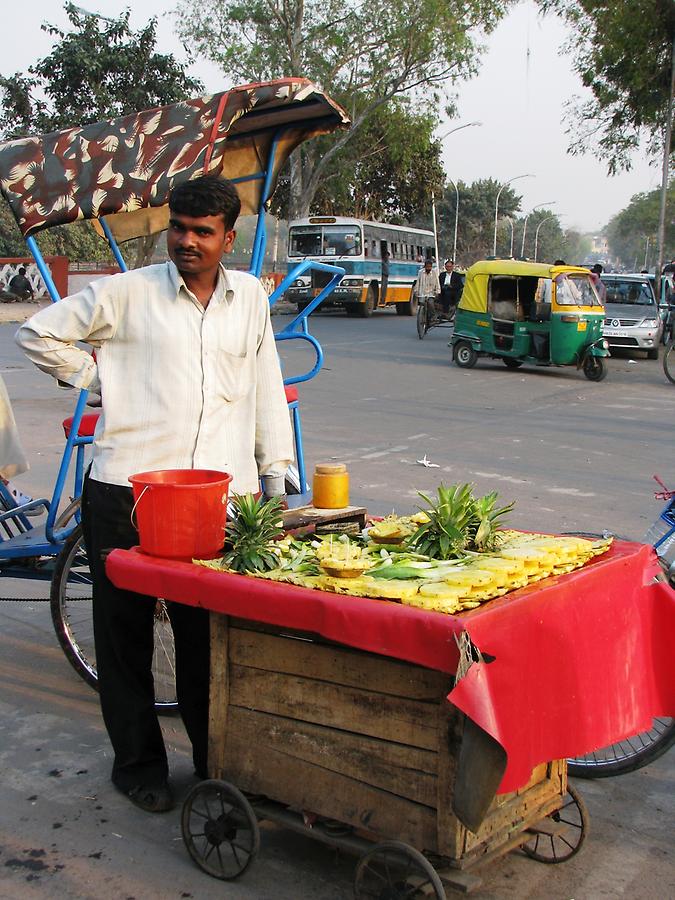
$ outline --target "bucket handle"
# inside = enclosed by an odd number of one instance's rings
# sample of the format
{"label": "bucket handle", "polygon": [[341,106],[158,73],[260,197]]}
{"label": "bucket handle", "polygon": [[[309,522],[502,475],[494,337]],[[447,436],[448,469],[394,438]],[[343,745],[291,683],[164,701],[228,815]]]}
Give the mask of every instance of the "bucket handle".
{"label": "bucket handle", "polygon": [[139,503],[146,491],[149,490],[150,485],[146,485],[141,492],[138,498],[135,502],[132,508],[130,515],[130,519],[132,527],[138,532],[138,526],[134,519],[134,514]]}

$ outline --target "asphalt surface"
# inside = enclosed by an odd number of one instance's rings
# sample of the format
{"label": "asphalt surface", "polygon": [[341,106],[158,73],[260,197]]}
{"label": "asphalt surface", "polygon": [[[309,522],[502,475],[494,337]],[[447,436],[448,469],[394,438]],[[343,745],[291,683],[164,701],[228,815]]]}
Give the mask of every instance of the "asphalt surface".
{"label": "asphalt surface", "polygon": [[[433,491],[440,481],[473,481],[480,492],[498,489],[503,499],[518,501],[510,523],[529,529],[604,531],[639,539],[660,509],[653,497],[653,472],[675,483],[672,461],[675,392],[657,363],[626,354],[610,361],[608,379],[593,385],[573,369],[506,369],[500,361],[482,361],[470,372],[450,364],[447,329],[435,329],[419,342],[413,321],[385,312],[363,322],[332,313],[316,316],[312,329],[325,345],[325,369],[300,391],[308,466],[333,459],[349,463],[353,500],[378,513],[415,508],[418,490]],[[354,861],[304,837],[264,824],[260,856],[239,882],[224,884],[207,877],[190,861],[181,838],[180,809],[157,817],[135,810],[109,783],[110,754],[94,694],[71,670],[56,643],[46,602],[4,601],[0,611],[0,899],[57,897],[84,900],[179,898],[263,898],[271,900],[345,900],[350,897]],[[675,750],[650,767],[617,779],[577,782],[590,810],[592,828],[583,850],[565,865],[545,866],[514,852],[486,868],[478,900],[509,898],[659,898],[675,896]],[[29,366],[12,344],[13,326],[0,326],[0,371],[7,384],[32,467],[18,482],[28,494],[49,495],[62,448],[61,420],[71,413],[75,398]],[[177,718],[163,719],[176,794],[181,799],[194,783],[184,732]],[[283,346],[286,375],[311,366],[309,353]],[[33,597],[36,586],[11,584],[2,592]],[[277,330],[288,319],[275,316]],[[426,457],[437,469],[418,463]]]}

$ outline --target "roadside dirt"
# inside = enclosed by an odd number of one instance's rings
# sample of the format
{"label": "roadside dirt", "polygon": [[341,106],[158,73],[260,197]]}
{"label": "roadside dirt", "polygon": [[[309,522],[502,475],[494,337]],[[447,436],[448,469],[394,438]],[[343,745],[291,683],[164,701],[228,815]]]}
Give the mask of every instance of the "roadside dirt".
{"label": "roadside dirt", "polygon": [[42,298],[33,302],[16,302],[8,303],[0,302],[0,324],[4,324],[15,323],[19,324],[24,322],[42,308],[49,305],[52,302],[47,298]]}

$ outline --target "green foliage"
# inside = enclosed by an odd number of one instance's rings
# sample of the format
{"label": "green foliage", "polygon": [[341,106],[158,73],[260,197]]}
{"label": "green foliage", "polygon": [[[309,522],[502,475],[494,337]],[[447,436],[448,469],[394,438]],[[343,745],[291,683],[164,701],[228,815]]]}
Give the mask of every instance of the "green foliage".
{"label": "green foliage", "polygon": [[152,19],[136,33],[129,26],[130,10],[111,20],[87,14],[71,3],[66,3],[64,7],[72,27],[68,33],[46,23],[41,28],[57,39],[49,55],[30,66],[27,73],[0,79],[0,90],[3,102],[0,129],[6,138],[17,137],[32,133],[44,133],[89,123],[175,102],[200,91],[201,83],[185,75],[185,69],[173,56],[155,53],[156,19]]}
{"label": "green foliage", "polygon": [[[435,117],[415,111],[407,98],[393,98],[388,105],[379,108],[369,117],[350,143],[335,156],[329,173],[320,183],[310,208],[316,214],[346,215],[398,223],[410,221],[419,215],[419,211],[430,207],[430,190],[439,192],[445,178],[440,158],[441,145],[433,137]],[[275,213],[287,217],[289,200],[289,181],[285,179],[275,194],[272,207]],[[332,137],[326,136],[312,142],[311,153],[318,159],[331,146]]]}
{"label": "green foliage", "polygon": [[[497,194],[501,186],[500,182],[490,178],[477,180],[470,185],[458,180],[459,203],[457,261],[462,265],[468,265],[491,254],[493,250],[495,205]],[[439,253],[442,259],[452,256],[456,202],[455,190],[451,185],[445,188],[436,205],[437,223],[439,238]],[[510,240],[510,231],[505,217],[514,217],[520,208],[521,198],[508,185],[499,196],[499,223],[497,251],[499,255],[508,255]],[[432,227],[430,218],[425,227]]]}
{"label": "green foliage", "polygon": [[[45,23],[41,28],[57,39],[50,54],[36,62],[26,73],[0,79],[1,110],[0,115],[0,133],[7,139],[49,132],[99,121],[174,102],[199,93],[202,89],[200,82],[187,76],[184,67],[173,56],[155,52],[156,19],[152,19],[136,33],[129,26],[130,10],[113,20],[87,14],[71,3],[65,3],[65,9],[72,27],[67,33]],[[79,222],[41,232],[38,241],[43,254],[64,254],[74,261],[113,260],[107,243],[96,234],[89,223]],[[8,208],[0,201],[0,244],[8,251],[5,255],[26,255],[26,248]],[[127,260],[140,264],[147,261],[148,243],[142,239],[126,244],[121,251]]]}
{"label": "green foliage", "polygon": [[[338,182],[340,165],[336,158],[348,143],[352,161],[360,156],[352,151],[359,132],[374,115],[396,97],[410,96],[413,89],[416,103],[431,100],[435,108],[440,108],[439,88],[471,76],[478,69],[479,54],[475,35],[493,30],[513,0],[408,0],[395,4],[381,0],[345,3],[341,0],[248,0],[182,0],[179,6],[179,30],[187,46],[218,64],[232,81],[255,81],[287,76],[304,76],[324,86],[336,100],[344,105],[353,120],[352,130],[329,138],[319,153],[310,141],[295,153],[291,165],[289,217],[306,214],[319,190],[325,190],[327,179]],[[364,199],[373,195],[374,204],[388,203],[381,185],[364,187]],[[373,137],[364,139],[365,152],[378,153]],[[394,117],[407,110],[404,103],[390,109]],[[350,188],[340,189],[334,202],[342,202]],[[396,163],[400,147],[394,151],[392,162]],[[422,155],[429,160],[428,148]]]}
{"label": "green foliage", "polygon": [[585,86],[591,90],[593,98],[584,102],[572,102],[570,107],[574,120],[569,132],[575,137],[570,147],[570,153],[594,152],[607,161],[610,174],[630,167],[630,154],[639,146],[641,136],[647,136],[649,151],[653,154],[662,152],[664,126],[672,110],[669,106],[672,67],[671,56],[675,31],[675,3],[671,0],[632,0],[628,2],[608,2],[604,0],[538,0],[544,11],[554,11],[572,27],[567,49],[574,56],[574,67]]}
{"label": "green foliage", "polygon": [[[656,248],[656,236],[658,231],[660,190],[655,190],[650,192],[637,194],[632,197],[628,206],[611,219],[606,229],[609,248],[612,256],[617,257],[628,270],[640,269],[644,264],[648,240],[652,248]],[[675,222],[671,218],[666,224],[666,232],[664,250],[664,259],[675,259]],[[675,204],[675,178],[669,184],[667,202],[671,210]]]}

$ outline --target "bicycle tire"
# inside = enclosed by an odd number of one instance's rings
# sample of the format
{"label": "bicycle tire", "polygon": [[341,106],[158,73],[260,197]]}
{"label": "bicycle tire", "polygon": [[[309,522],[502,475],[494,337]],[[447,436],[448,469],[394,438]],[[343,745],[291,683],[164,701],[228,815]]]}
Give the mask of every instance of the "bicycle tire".
{"label": "bicycle tire", "polygon": [[577,758],[568,759],[568,771],[571,776],[584,778],[598,778],[615,776],[635,771],[653,762],[669,750],[675,743],[675,719],[669,718],[654,719],[652,728],[609,746]]}
{"label": "bicycle tire", "polygon": [[[71,666],[88,685],[97,690],[98,686],[93,633],[91,577],[80,524],[65,541],[63,548],[56,561],[50,589],[50,606],[53,625],[60,645]],[[155,651],[153,659],[153,672],[156,698],[155,707],[158,713],[170,713],[177,709],[175,686],[175,664],[173,634],[164,602],[158,599],[155,617]]]}
{"label": "bicycle tire", "polygon": [[674,355],[673,350],[675,343],[672,339],[666,347],[663,354],[662,363],[664,373],[669,381],[675,385],[675,353]]}

